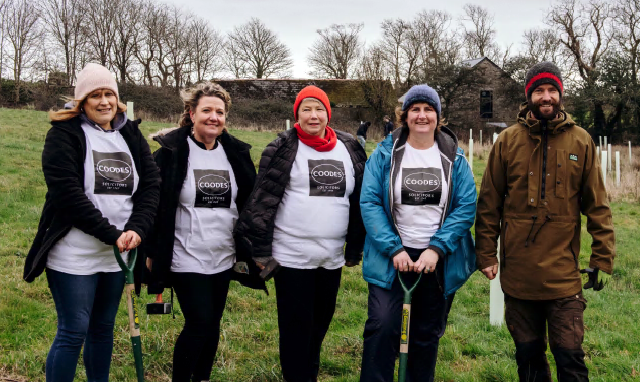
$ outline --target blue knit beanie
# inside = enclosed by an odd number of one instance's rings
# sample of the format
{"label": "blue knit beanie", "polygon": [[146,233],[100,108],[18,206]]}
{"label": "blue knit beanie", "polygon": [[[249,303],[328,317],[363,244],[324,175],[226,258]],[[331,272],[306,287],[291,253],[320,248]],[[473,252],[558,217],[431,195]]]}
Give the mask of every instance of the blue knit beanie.
{"label": "blue knit beanie", "polygon": [[429,86],[425,84],[417,85],[410,88],[410,90],[406,93],[404,101],[402,107],[402,111],[406,111],[412,104],[419,102],[424,102],[432,106],[435,110],[437,112],[438,120],[440,119],[441,109],[440,97],[434,89]]}

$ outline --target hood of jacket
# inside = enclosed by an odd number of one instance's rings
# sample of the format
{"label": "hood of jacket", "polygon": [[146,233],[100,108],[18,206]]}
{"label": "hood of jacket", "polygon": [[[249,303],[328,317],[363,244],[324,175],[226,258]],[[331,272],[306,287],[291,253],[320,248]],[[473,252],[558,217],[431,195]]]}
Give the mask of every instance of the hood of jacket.
{"label": "hood of jacket", "polygon": [[558,114],[554,120],[549,121],[543,121],[535,119],[531,110],[527,102],[521,104],[517,117],[517,122],[528,128],[531,134],[541,134],[541,133],[546,122],[546,127],[551,134],[559,134],[576,124],[572,119],[569,114],[562,109]]}
{"label": "hood of jacket", "polygon": [[[453,162],[458,149],[458,140],[455,134],[450,129],[445,126],[441,126],[440,131],[435,133],[435,140],[438,144],[438,149],[448,158]],[[398,139],[397,147],[401,146],[406,143],[409,133],[408,127],[401,127],[396,129],[390,134],[380,143],[381,149],[386,155],[390,155],[394,144]]]}

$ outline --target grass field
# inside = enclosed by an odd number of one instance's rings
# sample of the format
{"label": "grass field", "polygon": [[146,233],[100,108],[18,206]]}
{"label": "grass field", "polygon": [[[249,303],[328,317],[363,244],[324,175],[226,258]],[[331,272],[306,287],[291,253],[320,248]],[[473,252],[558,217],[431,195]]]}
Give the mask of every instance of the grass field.
{"label": "grass field", "polygon": [[[46,189],[40,166],[41,151],[48,126],[46,112],[0,109],[0,381],[44,381],[45,360],[56,331],[56,313],[44,276],[29,284],[21,280],[24,260],[36,231]],[[637,203],[616,202],[612,204],[618,251],[612,283],[600,292],[584,292],[589,303],[585,315],[586,331],[584,347],[592,381],[640,381],[640,207]],[[441,342],[436,373],[436,381],[517,381],[513,344],[506,327],[495,328],[489,325],[489,283],[478,271],[456,295],[445,335]],[[211,381],[281,381],[278,354],[277,316],[273,283],[268,282],[270,296],[232,284],[222,324],[220,345]],[[360,267],[345,269],[335,315],[322,351],[320,381],[358,381],[367,296],[366,283],[362,280]],[[147,381],[170,381],[173,344],[184,322],[178,307],[175,321],[168,316],[140,316]],[[130,347],[124,303],[121,304],[116,325],[115,345],[111,374],[112,381],[135,381],[135,375]],[[253,145],[252,156],[256,164],[263,147],[275,137],[275,133],[232,131],[235,135]],[[583,220],[581,267],[587,264],[591,239],[585,229]],[[156,123],[144,123],[140,126],[146,135],[169,125]],[[474,164],[476,182],[480,181],[486,163],[477,157]],[[78,381],[86,381],[81,359],[76,375]],[[143,303],[153,301],[154,297],[142,292]],[[374,148],[374,143],[368,142],[368,152]],[[154,141],[151,149],[158,148]]]}

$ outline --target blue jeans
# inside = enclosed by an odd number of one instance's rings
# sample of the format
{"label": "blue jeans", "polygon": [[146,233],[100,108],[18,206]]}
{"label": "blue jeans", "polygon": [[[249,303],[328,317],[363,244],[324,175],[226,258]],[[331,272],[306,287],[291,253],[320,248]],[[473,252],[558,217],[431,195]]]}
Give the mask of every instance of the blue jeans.
{"label": "blue jeans", "polygon": [[357,135],[357,140],[359,144],[364,148],[362,149],[366,149],[366,139],[363,137],[365,136]]}
{"label": "blue jeans", "polygon": [[57,332],[46,361],[46,382],[70,382],[74,380],[77,363],[81,349],[84,343],[83,357],[88,382],[108,382],[113,345],[113,331],[115,319],[124,285],[124,272],[97,273],[92,275],[74,275],[47,269],[46,274],[55,305],[58,318]]}

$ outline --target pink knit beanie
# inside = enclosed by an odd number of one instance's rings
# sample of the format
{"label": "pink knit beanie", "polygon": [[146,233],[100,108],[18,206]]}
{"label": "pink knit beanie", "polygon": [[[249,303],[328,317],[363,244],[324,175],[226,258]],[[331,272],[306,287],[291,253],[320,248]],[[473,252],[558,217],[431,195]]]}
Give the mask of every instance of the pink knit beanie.
{"label": "pink knit beanie", "polygon": [[101,65],[93,63],[89,63],[78,73],[76,82],[74,99],[78,101],[84,100],[90,93],[97,89],[101,89],[105,88],[113,91],[118,99],[119,101],[119,96],[117,84],[114,77],[108,69]]}

